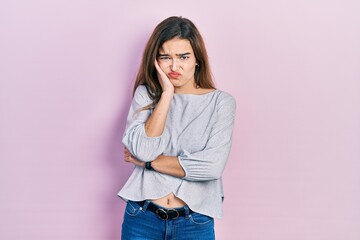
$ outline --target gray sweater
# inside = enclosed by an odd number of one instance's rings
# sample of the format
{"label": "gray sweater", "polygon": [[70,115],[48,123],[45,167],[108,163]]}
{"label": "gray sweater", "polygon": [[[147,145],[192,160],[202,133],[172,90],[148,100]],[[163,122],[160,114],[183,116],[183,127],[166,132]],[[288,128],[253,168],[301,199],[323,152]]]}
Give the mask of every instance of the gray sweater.
{"label": "gray sweater", "polygon": [[151,161],[161,154],[169,156],[178,156],[179,161],[186,174],[182,179],[135,166],[134,170],[129,179],[118,194],[125,200],[141,201],[147,199],[157,199],[173,193],[184,201],[193,211],[216,218],[223,217],[222,206],[223,196],[222,174],[227,161],[231,146],[231,139],[234,121],[236,105],[235,99],[228,93],[218,90],[201,95],[187,94],[175,94],[168,114],[165,129],[161,136],[155,137],[148,137],[145,132],[144,125],[146,121],[151,114],[153,110],[138,110],[152,102],[147,93],[146,88],[142,85],[136,89],[130,108],[127,120],[126,128],[123,138],[123,143],[135,157],[142,161]]}

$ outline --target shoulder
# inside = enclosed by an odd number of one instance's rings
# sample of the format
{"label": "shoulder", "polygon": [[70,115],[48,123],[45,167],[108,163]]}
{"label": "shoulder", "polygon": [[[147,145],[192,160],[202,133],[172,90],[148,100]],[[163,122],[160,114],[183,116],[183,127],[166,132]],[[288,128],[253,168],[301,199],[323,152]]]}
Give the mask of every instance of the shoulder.
{"label": "shoulder", "polygon": [[147,89],[145,85],[139,85],[136,89],[134,93],[134,96],[139,96],[137,95],[144,96],[148,95],[147,93]]}
{"label": "shoulder", "polygon": [[217,90],[217,103],[216,103],[218,111],[219,110],[224,108],[227,109],[229,111],[234,111],[235,113],[236,107],[236,99],[229,93],[221,90]]}
{"label": "shoulder", "polygon": [[150,104],[152,101],[149,96],[149,94],[145,85],[139,85],[136,89],[133,97],[136,102],[144,104]]}

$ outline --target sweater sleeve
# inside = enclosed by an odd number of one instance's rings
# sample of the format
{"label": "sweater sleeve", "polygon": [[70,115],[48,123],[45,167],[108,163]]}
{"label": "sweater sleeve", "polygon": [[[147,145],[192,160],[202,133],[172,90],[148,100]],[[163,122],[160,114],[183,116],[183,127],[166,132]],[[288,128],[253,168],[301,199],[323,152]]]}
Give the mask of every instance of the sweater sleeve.
{"label": "sweater sleeve", "polygon": [[148,95],[147,91],[145,86],[141,85],[136,89],[130,108],[127,119],[126,127],[125,132],[123,136],[122,142],[127,149],[138,159],[145,162],[154,160],[158,156],[164,151],[165,147],[164,141],[162,135],[157,137],[147,137],[145,130],[145,123],[151,114],[152,110],[140,110],[144,107],[152,103],[152,101]]}
{"label": "sweater sleeve", "polygon": [[226,95],[228,96],[219,102],[217,110],[217,120],[211,129],[210,136],[204,149],[200,151],[191,153],[183,149],[178,156],[179,162],[186,174],[183,178],[184,180],[193,181],[207,181],[221,178],[224,169],[230,152],[232,134],[236,108],[236,104],[235,99],[230,95]]}

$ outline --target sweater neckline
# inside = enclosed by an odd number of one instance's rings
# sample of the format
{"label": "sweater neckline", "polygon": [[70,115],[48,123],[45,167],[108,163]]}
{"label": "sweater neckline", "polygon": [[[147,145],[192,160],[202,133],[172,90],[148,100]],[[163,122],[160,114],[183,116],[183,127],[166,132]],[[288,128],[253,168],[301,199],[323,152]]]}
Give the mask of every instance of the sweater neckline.
{"label": "sweater neckline", "polygon": [[174,93],[174,96],[192,96],[197,97],[206,96],[214,94],[214,93],[219,91],[218,89],[214,89],[214,90],[203,94],[199,94],[185,93]]}

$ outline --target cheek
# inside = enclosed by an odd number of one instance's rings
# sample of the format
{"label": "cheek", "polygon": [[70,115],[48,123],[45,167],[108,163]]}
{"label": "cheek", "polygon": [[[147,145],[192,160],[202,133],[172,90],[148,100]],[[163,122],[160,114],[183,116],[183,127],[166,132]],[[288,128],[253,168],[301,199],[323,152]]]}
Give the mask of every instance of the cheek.
{"label": "cheek", "polygon": [[189,73],[194,73],[195,71],[195,65],[191,64],[191,65],[186,66],[186,71]]}
{"label": "cheek", "polygon": [[161,69],[165,72],[165,71],[168,67],[168,63],[163,62],[159,61],[158,63]]}

